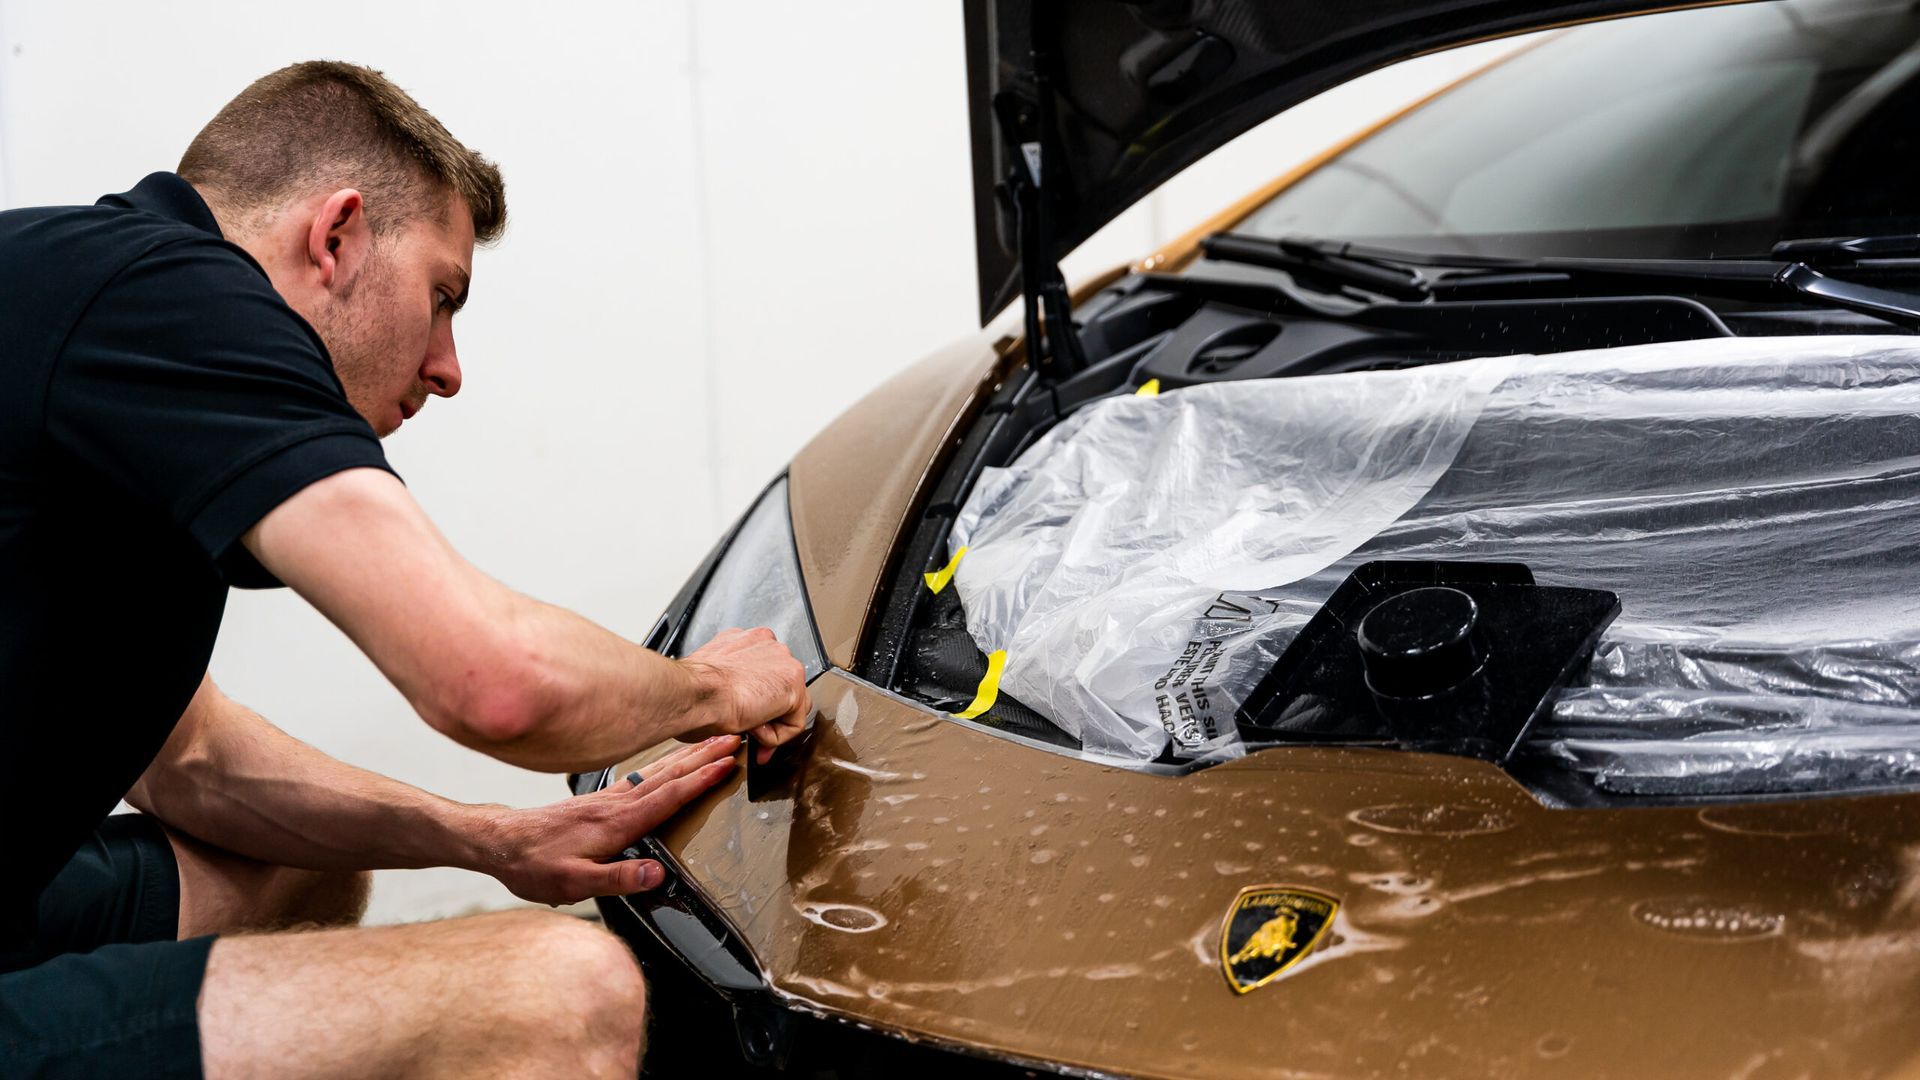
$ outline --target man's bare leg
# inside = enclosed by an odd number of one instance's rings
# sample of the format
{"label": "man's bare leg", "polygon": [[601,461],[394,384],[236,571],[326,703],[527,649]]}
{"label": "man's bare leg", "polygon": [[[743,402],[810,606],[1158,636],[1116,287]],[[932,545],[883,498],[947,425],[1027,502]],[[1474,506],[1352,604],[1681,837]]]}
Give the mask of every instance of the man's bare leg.
{"label": "man's bare leg", "polygon": [[244,934],[251,931],[355,926],[367,905],[370,875],[313,872],[267,864],[208,845],[168,828],[181,879],[180,937],[226,933],[214,946],[199,1003],[203,1063],[208,1077],[270,1075],[294,1077],[636,1075],[644,1024],[644,988],[631,954],[616,938],[580,920],[544,912],[521,912],[406,926],[325,932]]}
{"label": "man's bare leg", "polygon": [[645,988],[633,957],[618,939],[589,923],[553,913],[520,911],[401,926],[223,937],[214,944],[199,1002],[203,1064],[210,1080],[268,1075],[291,1078],[415,1076],[430,1077],[635,1077],[644,1029]]}
{"label": "man's bare leg", "polygon": [[265,863],[212,846],[163,825],[179,869],[180,897],[178,936],[183,939],[204,934],[285,929],[302,926],[336,927],[357,925],[365,910],[370,891],[371,875],[364,873],[334,873],[297,869]]}

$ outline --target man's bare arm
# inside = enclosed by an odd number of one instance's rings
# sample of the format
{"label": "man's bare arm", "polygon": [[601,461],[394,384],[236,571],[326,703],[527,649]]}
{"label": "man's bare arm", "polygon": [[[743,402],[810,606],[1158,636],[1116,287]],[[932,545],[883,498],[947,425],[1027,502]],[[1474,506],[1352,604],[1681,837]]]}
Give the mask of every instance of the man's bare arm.
{"label": "man's bare arm", "polygon": [[553,903],[641,891],[662,881],[663,869],[649,860],[605,862],[732,771],[738,739],[726,736],[683,749],[652,767],[641,786],[622,780],[604,792],[530,809],[457,803],[339,761],[294,738],[227,697],[207,678],[162,750],[126,797],[133,806],[204,842],[259,860],[306,869],[340,871],[451,866],[489,873],[525,899]]}
{"label": "man's bare arm", "polygon": [[312,484],[270,512],[242,540],[263,565],[318,608],[366,652],[429,724],[463,744],[514,764],[553,772],[601,767],[666,738],[753,731],[763,751],[803,729],[809,707],[801,665],[766,630],[727,634],[680,662],[664,658],[563,609],[531,599],[489,578],[455,552],[396,478],[380,470],[355,468]]}

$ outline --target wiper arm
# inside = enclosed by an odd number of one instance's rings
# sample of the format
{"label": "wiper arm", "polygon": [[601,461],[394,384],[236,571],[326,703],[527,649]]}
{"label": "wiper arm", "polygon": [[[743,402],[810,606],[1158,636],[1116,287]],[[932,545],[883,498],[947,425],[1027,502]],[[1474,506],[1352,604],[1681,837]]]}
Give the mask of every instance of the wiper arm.
{"label": "wiper arm", "polygon": [[[1469,255],[1433,255],[1306,238],[1270,239],[1219,234],[1202,242],[1209,257],[1292,270],[1284,261],[1311,271],[1357,276],[1357,267],[1377,276],[1397,270],[1418,289],[1403,285],[1406,295],[1396,295],[1353,279],[1348,282],[1400,300],[1449,299],[1465,295],[1486,296],[1497,289],[1531,287],[1594,278],[1661,286],[1679,285],[1732,298],[1763,299],[1787,296],[1871,315],[1903,327],[1920,329],[1920,296],[1839,279],[1814,269],[1805,261],[1686,259],[1513,258]],[[1873,258],[1897,249],[1891,238],[1882,238]]]}
{"label": "wiper arm", "polygon": [[1432,294],[1422,272],[1410,266],[1322,250],[1316,242],[1287,239],[1276,240],[1222,233],[1203,238],[1202,251],[1210,258],[1286,271],[1303,285],[1316,288],[1333,287],[1332,292],[1351,286],[1397,300],[1425,300]]}
{"label": "wiper arm", "polygon": [[1920,295],[1869,286],[1824,275],[1802,262],[1793,262],[1781,270],[1778,281],[1801,295],[1817,299],[1835,306],[1875,316],[1908,328],[1920,329]]}
{"label": "wiper arm", "polygon": [[1769,251],[1774,259],[1791,263],[1780,272],[1781,281],[1805,295],[1823,298],[1839,306],[1871,314],[1907,327],[1920,326],[1913,316],[1917,298],[1908,294],[1834,279],[1813,269],[1814,265],[1849,267],[1866,260],[1909,259],[1920,255],[1920,234],[1888,234],[1870,236],[1803,238],[1778,242]]}

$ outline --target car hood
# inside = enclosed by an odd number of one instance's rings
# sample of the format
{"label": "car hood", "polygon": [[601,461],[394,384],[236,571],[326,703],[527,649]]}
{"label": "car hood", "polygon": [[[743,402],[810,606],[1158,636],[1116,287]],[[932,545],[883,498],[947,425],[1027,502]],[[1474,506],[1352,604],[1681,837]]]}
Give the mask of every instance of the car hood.
{"label": "car hood", "polygon": [[[680,953],[689,966],[749,1004],[768,996],[783,1016],[823,1016],[935,1046],[1093,1075],[1197,1076],[1418,1075],[1920,1075],[1920,1038],[1908,1005],[1920,991],[1920,796],[1895,794],[1737,805],[1546,808],[1497,766],[1464,757],[1299,745],[1176,776],[1075,759],[963,724],[854,675],[866,617],[905,526],[927,501],[943,460],[1020,356],[983,333],[924,359],[858,404],[795,457],[789,475],[795,546],[831,669],[812,682],[813,730],[772,785],[754,798],[735,777],[660,828],[651,840],[673,871],[671,889],[611,902],[636,915],[659,897],[658,919],[711,915],[720,932],[706,953]],[[1248,989],[1235,982],[1225,944],[1244,899],[1281,891],[1337,903],[1319,947],[1269,983]],[[614,767],[619,776],[668,751],[670,743]],[[698,966],[735,945],[743,960]]]}
{"label": "car hood", "polygon": [[[1314,747],[1251,756],[1182,777],[1157,776],[1056,756],[945,719],[838,670],[815,680],[813,734],[792,775],[757,802],[733,779],[655,834],[688,887],[747,945],[781,1005],[998,1058],[1102,1075],[1284,1077],[1413,1073],[1424,1076],[1913,1075],[1920,1046],[1910,1007],[1920,981],[1920,800],[1889,796],[1730,806],[1550,811],[1490,764],[1440,755]],[[1252,892],[1318,893],[1337,905],[1321,947],[1267,986],[1235,987],[1222,944],[1241,898]]]}
{"label": "car hood", "polygon": [[1336,84],[1404,58],[1472,41],[1637,13],[1745,0],[1652,4],[1642,0],[1352,0],[1339,4],[1278,0],[969,0],[965,7],[979,293],[983,324],[1023,289],[1010,176],[1030,164],[1039,175],[1051,221],[1040,242],[1045,260],[1056,260],[1176,173],[1254,125]]}

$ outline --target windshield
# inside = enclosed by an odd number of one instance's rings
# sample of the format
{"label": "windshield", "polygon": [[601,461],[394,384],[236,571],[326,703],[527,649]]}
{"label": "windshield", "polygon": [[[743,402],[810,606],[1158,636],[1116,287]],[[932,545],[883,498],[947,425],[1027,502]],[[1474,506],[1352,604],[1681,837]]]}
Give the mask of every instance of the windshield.
{"label": "windshield", "polygon": [[1776,240],[1796,237],[1920,232],[1920,8],[1904,0],[1802,0],[1666,13],[1566,30],[1447,91],[1281,192],[1235,229],[1250,235],[1326,237],[1441,254],[1680,258],[1764,255]]}

